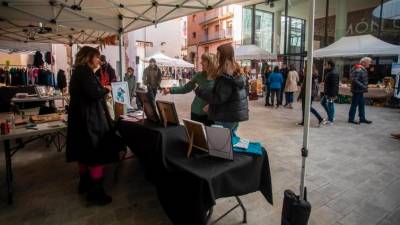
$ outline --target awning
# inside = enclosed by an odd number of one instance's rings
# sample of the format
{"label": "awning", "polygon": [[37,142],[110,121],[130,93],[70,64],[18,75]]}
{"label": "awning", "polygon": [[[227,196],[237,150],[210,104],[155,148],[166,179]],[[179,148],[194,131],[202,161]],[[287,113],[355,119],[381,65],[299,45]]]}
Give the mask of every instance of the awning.
{"label": "awning", "polygon": [[6,19],[0,19],[0,40],[3,40],[11,42],[18,42],[22,45],[29,42],[44,43],[73,44],[92,44],[99,43],[106,38],[115,35],[109,32],[99,31],[89,29],[79,29],[71,27],[71,28],[60,25],[52,24],[46,24],[39,22],[34,22],[26,20],[24,21],[13,21]]}
{"label": "awning", "polygon": [[78,29],[91,29],[116,33],[130,31],[176,18],[189,15],[194,13],[244,1],[245,0],[134,0],[82,0],[76,1],[54,0],[37,0],[33,1],[19,0],[2,1],[0,8],[0,18],[12,21],[40,21],[46,25],[53,24],[61,25]]}
{"label": "awning", "polygon": [[371,35],[362,35],[360,36],[355,36],[343,37],[337,41],[330,45],[324,48],[314,51],[314,57],[318,58],[350,57],[357,57],[370,55],[379,56],[391,56],[400,55],[400,46],[391,44],[383,41]]}
{"label": "awning", "polygon": [[150,59],[155,59],[158,66],[173,67],[192,68],[194,67],[194,65],[183,60],[170,57],[160,52],[158,52],[144,59],[145,62],[149,62]]}
{"label": "awning", "polygon": [[35,51],[43,51],[43,52],[47,51],[51,51],[52,48],[50,43],[31,43],[33,42],[28,43],[24,43],[12,41],[2,41],[4,40],[0,41],[0,52],[7,53],[24,53],[29,54]]}
{"label": "awning", "polygon": [[277,58],[276,54],[273,54],[255,45],[242,45],[235,50],[235,58],[238,60],[276,60]]}

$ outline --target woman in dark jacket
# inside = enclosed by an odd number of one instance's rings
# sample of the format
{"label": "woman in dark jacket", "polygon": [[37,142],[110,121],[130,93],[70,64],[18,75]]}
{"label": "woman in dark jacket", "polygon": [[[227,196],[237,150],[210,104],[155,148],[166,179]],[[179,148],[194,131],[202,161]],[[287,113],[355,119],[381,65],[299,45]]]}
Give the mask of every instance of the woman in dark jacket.
{"label": "woman in dark jacket", "polygon": [[70,96],[70,103],[68,113],[68,128],[66,156],[68,162],[78,161],[80,179],[79,186],[79,194],[87,193],[87,200],[91,203],[99,205],[105,205],[112,201],[111,197],[105,194],[102,184],[103,176],[103,165],[118,160],[118,152],[112,146],[112,140],[113,135],[112,122],[105,101],[105,96],[110,90],[102,86],[99,81],[94,72],[99,66],[99,58],[100,54],[98,50],[91,47],[86,46],[81,48],[77,54],[75,64],[76,68],[72,74],[69,88]]}
{"label": "woman in dark jacket", "polygon": [[240,70],[234,58],[234,50],[231,44],[225,44],[218,46],[217,51],[218,63],[219,61],[217,76],[213,88],[203,89],[196,89],[196,95],[209,103],[209,119],[216,122],[215,123],[231,130],[232,135],[236,136],[236,132],[239,122],[249,120],[248,100],[245,85],[246,87],[246,80],[244,76],[240,74]]}
{"label": "woman in dark jacket", "polygon": [[335,116],[335,110],[334,101],[336,98],[338,94],[339,90],[339,75],[335,68],[335,64],[332,60],[328,60],[325,66],[326,72],[326,74],[324,80],[324,95],[321,100],[321,104],[324,108],[327,114],[328,118],[328,123],[329,125],[333,125],[334,120]]}

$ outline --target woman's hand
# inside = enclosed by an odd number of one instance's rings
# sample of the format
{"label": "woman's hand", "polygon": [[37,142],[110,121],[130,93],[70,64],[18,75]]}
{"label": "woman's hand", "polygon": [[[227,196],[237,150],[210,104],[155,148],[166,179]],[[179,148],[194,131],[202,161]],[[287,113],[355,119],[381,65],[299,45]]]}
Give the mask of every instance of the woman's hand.
{"label": "woman's hand", "polygon": [[163,96],[164,95],[172,94],[171,93],[171,89],[169,88],[166,88],[162,89]]}
{"label": "woman's hand", "polygon": [[203,111],[207,113],[208,113],[209,109],[209,105],[207,105],[203,107]]}
{"label": "woman's hand", "polygon": [[104,86],[104,88],[106,88],[110,93],[112,90],[111,86]]}

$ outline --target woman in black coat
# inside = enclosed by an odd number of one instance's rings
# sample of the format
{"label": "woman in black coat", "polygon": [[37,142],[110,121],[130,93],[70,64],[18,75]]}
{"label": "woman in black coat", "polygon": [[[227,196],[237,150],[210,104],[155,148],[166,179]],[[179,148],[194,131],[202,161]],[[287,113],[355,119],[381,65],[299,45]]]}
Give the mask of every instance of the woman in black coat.
{"label": "woman in black coat", "polygon": [[217,54],[219,63],[217,75],[213,88],[203,89],[196,89],[195,92],[198,97],[208,102],[209,103],[208,112],[209,119],[215,122],[215,124],[220,125],[231,130],[232,135],[235,136],[240,122],[249,120],[248,97],[246,90],[246,79],[240,72],[239,66],[236,63],[234,57],[234,50],[231,44],[225,44],[219,46],[217,49]]}
{"label": "woman in black coat", "polygon": [[68,130],[66,156],[68,162],[78,161],[80,177],[79,188],[79,193],[83,194],[87,192],[87,200],[92,203],[100,205],[104,205],[111,202],[111,197],[105,194],[102,184],[103,176],[103,165],[118,160],[118,152],[112,145],[114,134],[112,126],[112,121],[105,103],[105,96],[110,90],[102,86],[99,81],[94,72],[99,66],[99,58],[100,54],[98,50],[91,47],[85,46],[77,53],[74,72],[71,77],[69,89],[70,95],[70,103],[68,111]]}

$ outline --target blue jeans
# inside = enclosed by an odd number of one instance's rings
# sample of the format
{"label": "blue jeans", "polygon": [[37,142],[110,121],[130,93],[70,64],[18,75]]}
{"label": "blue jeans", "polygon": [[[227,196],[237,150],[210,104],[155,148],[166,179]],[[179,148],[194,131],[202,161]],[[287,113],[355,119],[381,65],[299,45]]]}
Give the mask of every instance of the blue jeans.
{"label": "blue jeans", "polygon": [[359,113],[359,117],[360,121],[364,121],[366,120],[365,115],[365,102],[363,93],[353,93],[352,100],[349,113],[349,121],[354,121],[357,108],[358,106]]}
{"label": "blue jeans", "polygon": [[327,114],[328,118],[328,121],[333,122],[335,115],[335,109],[334,102],[333,100],[328,98],[327,96],[323,96],[323,98],[321,100],[321,104],[325,110]]}
{"label": "blue jeans", "polygon": [[284,93],[286,94],[286,105],[292,103],[293,103],[294,99],[293,95],[294,97],[294,92],[288,92]]}
{"label": "blue jeans", "polygon": [[228,129],[230,129],[232,137],[237,137],[236,132],[239,126],[239,123],[237,122],[221,122],[217,121],[216,120],[215,125],[218,125]]}
{"label": "blue jeans", "polygon": [[273,107],[274,104],[274,100],[276,95],[277,102],[276,106],[277,104],[277,106],[282,104],[281,99],[282,101],[281,96],[281,89],[279,89],[271,88],[271,103]]}

